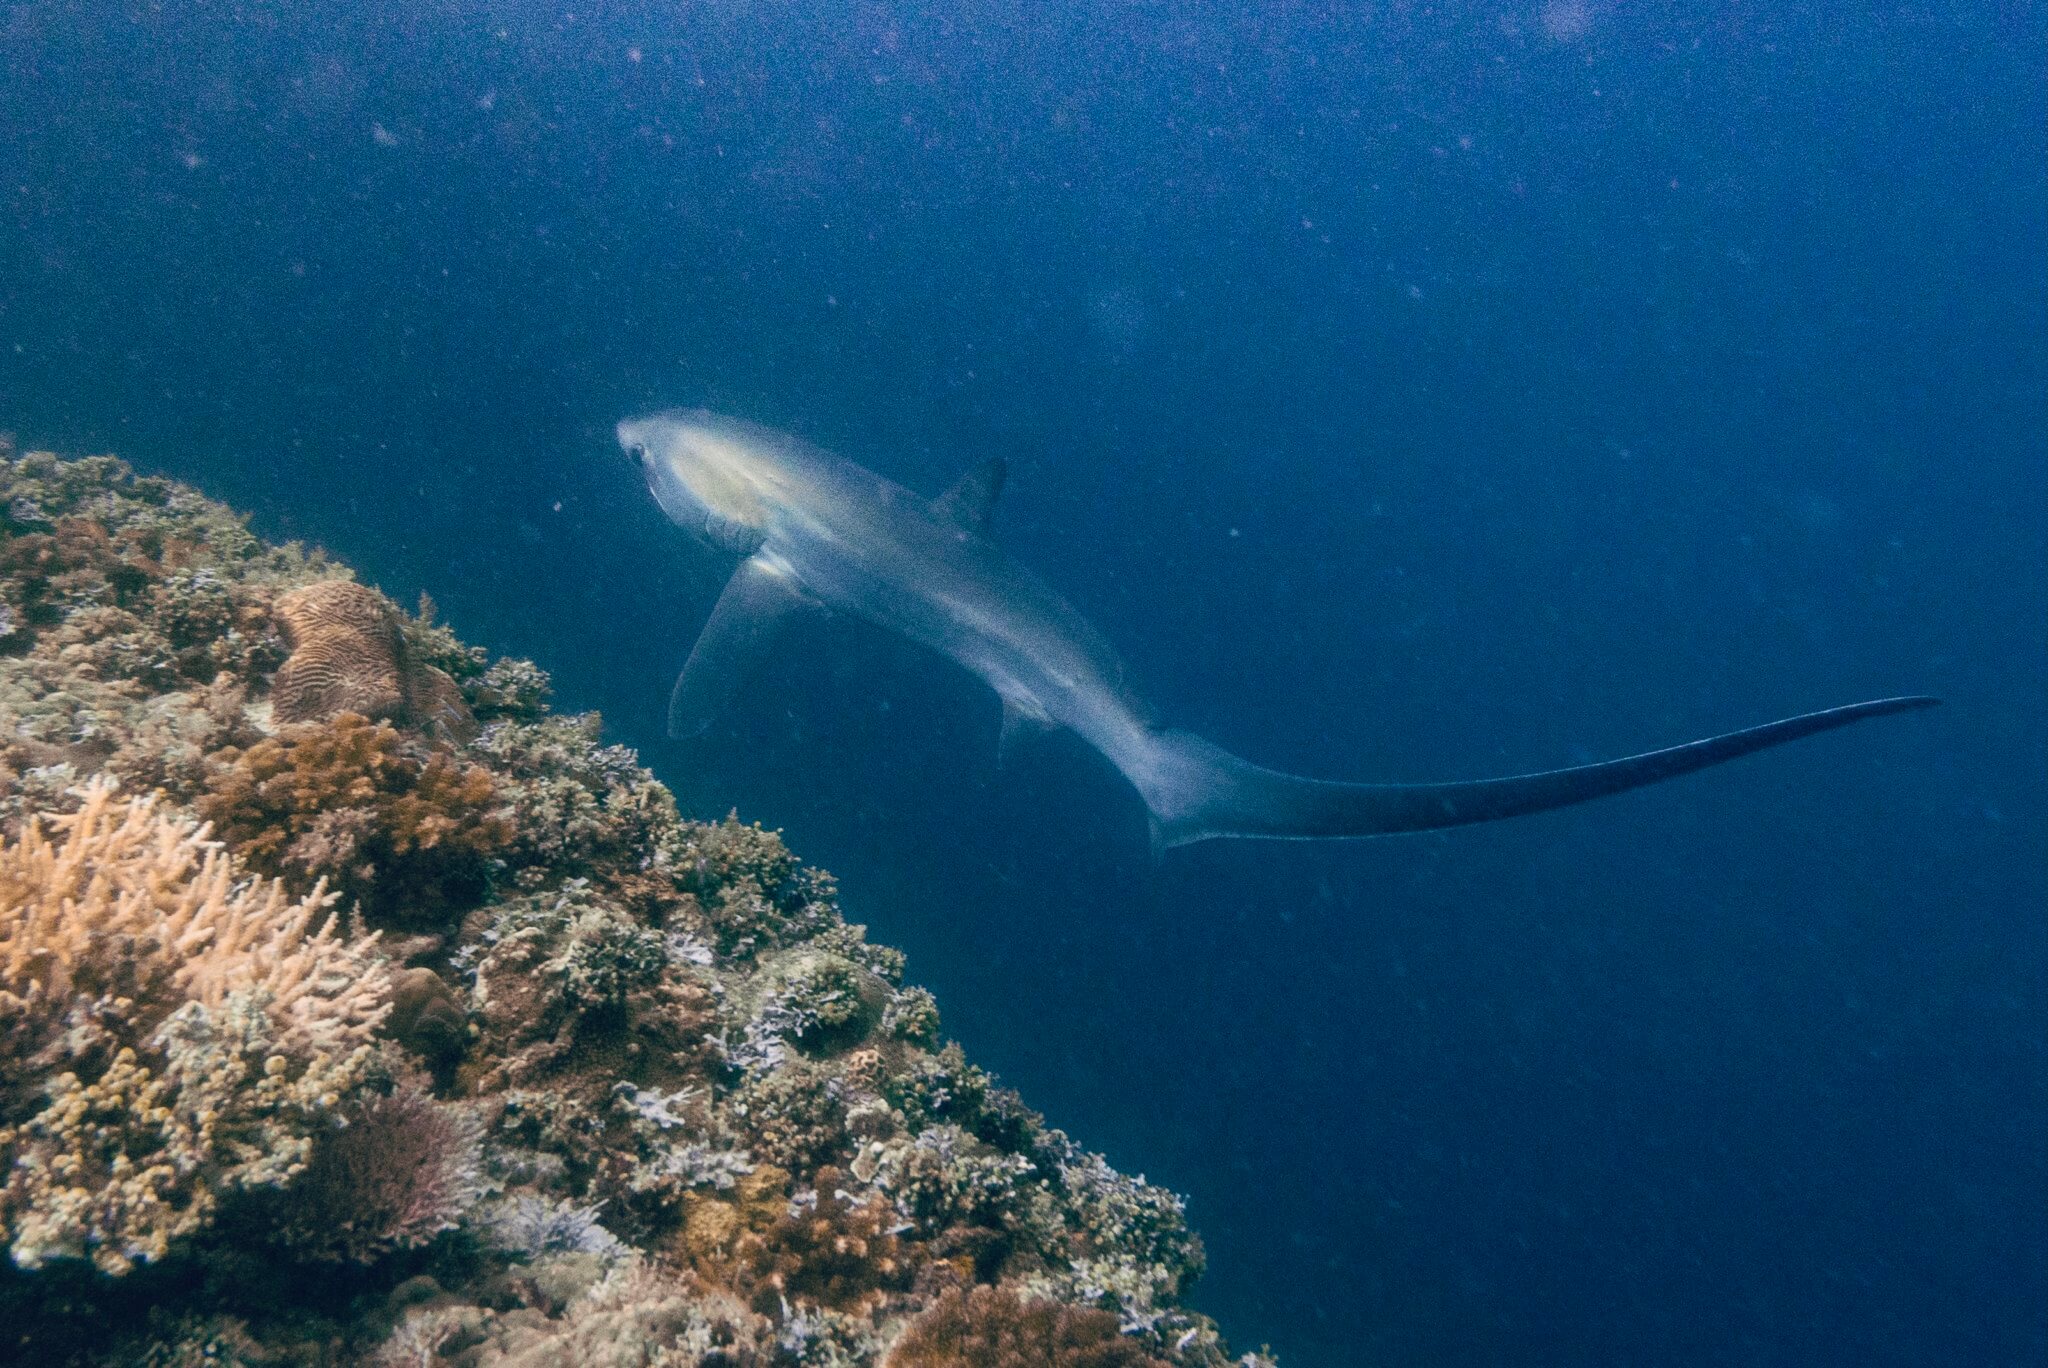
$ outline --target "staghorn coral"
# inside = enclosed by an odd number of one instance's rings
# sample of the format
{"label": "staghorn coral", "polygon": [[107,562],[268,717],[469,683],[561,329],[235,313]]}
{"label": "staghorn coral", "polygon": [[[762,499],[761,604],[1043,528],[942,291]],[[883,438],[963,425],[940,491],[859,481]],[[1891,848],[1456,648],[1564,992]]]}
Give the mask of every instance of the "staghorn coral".
{"label": "staghorn coral", "polygon": [[37,821],[0,852],[0,1150],[9,1172],[0,1200],[14,1261],[29,1268],[57,1256],[90,1257],[110,1273],[162,1256],[172,1240],[202,1227],[225,1191],[282,1184],[297,1172],[322,1121],[360,1081],[371,1035],[386,1013],[389,981],[372,939],[343,936],[321,892],[291,903],[278,885],[245,881],[223,850],[147,797],[117,803],[111,784],[93,783],[55,845]]}
{"label": "staghorn coral", "polygon": [[[288,659],[283,600],[348,573],[295,547],[265,547],[233,515],[169,481],[137,480],[115,461],[0,456],[0,836],[57,849],[105,776],[157,795],[152,810],[194,841],[192,883],[217,861],[224,900],[248,895],[298,937],[178,940],[131,928],[61,954],[0,931],[0,958],[23,949],[32,969],[9,980],[0,1029],[5,1231],[17,1258],[0,1262],[0,1357],[45,1362],[604,1363],[876,1368],[895,1344],[930,1352],[942,1294],[966,1308],[991,1283],[1023,1311],[993,1342],[1053,1353],[1014,1325],[1068,1317],[1110,1362],[1221,1368],[1232,1361],[1213,1325],[1179,1304],[1202,1259],[1177,1199],[1086,1154],[943,1040],[935,1001],[903,980],[904,958],[843,919],[831,878],[800,863],[778,834],[737,820],[691,822],[630,749],[604,744],[598,717],[549,714],[546,675],[525,661],[491,661],[422,611],[410,618],[365,588],[320,590],[375,611],[352,630],[392,638],[392,661],[440,672],[486,727],[476,735],[400,709],[292,723],[273,676]],[[417,932],[372,944],[311,895],[322,880],[378,923]],[[254,956],[245,979],[165,968],[217,954]],[[346,972],[307,976],[279,969],[293,944]],[[140,1260],[166,1265],[142,1277],[96,1278],[81,1254],[112,1270]],[[120,826],[128,806],[109,795],[85,826]],[[187,809],[215,821],[223,847],[199,837]],[[323,1051],[317,1024],[345,1020]],[[285,881],[249,884],[242,867]]]}
{"label": "staghorn coral", "polygon": [[1102,1312],[1078,1309],[1043,1300],[1025,1301],[1007,1289],[981,1286],[948,1292],[910,1324],[884,1358],[884,1368],[1166,1368],[1162,1361],[1143,1352],[1136,1344],[1120,1339],[1115,1318]]}
{"label": "staghorn coral", "polygon": [[[346,1051],[364,1045],[388,1009],[389,980],[371,938],[345,937],[325,910],[333,900],[319,890],[293,903],[279,884],[245,881],[233,860],[200,829],[146,797],[120,801],[111,783],[88,784],[79,812],[58,822],[65,840],[53,844],[41,822],[31,823],[18,841],[0,845],[0,1011],[10,1033],[9,1061],[39,1063],[56,1042],[35,1039],[38,1025],[80,1033],[86,1011],[94,1022],[144,1033],[188,1001],[218,1009],[231,990],[265,995],[283,1047],[301,1055]],[[66,1061],[85,1057],[77,1042],[65,1042]],[[13,1105],[18,1088],[0,1092],[0,1105]]]}
{"label": "staghorn coral", "polygon": [[485,861],[509,843],[512,831],[490,772],[439,749],[423,749],[388,724],[345,712],[329,722],[287,727],[245,749],[230,747],[211,757],[215,768],[196,807],[249,865],[300,887],[325,878],[346,896],[359,899],[371,919],[429,926],[481,900],[487,889]]}

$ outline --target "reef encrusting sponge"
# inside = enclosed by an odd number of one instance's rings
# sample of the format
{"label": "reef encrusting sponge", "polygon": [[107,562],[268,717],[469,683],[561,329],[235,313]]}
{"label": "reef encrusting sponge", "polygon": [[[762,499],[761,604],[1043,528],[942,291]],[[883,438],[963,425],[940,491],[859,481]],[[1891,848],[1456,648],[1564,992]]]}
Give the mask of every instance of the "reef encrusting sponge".
{"label": "reef encrusting sponge", "polygon": [[1202,1368],[1248,1365],[1184,1299],[1204,1260],[1178,1197],[1089,1155],[945,1042],[933,995],[904,981],[904,958],[844,919],[835,883],[756,824],[690,821],[629,748],[604,744],[597,717],[552,715],[546,674],[526,661],[496,661],[300,548],[264,546],[228,512],[170,481],[133,478],[118,462],[0,453],[0,1219],[0,1359],[113,1366],[190,1362],[899,1368],[996,1363]]}
{"label": "reef encrusting sponge", "polygon": [[321,890],[293,902],[277,884],[246,880],[225,850],[148,798],[119,801],[110,784],[95,782],[54,842],[38,821],[0,849],[0,1159],[7,1173],[0,1209],[14,1262],[32,1268],[54,1257],[89,1257],[108,1273],[163,1256],[172,1241],[203,1226],[225,1193],[287,1183],[304,1165],[313,1138],[361,1079],[372,1033],[388,1010],[388,977],[372,938],[345,935]]}

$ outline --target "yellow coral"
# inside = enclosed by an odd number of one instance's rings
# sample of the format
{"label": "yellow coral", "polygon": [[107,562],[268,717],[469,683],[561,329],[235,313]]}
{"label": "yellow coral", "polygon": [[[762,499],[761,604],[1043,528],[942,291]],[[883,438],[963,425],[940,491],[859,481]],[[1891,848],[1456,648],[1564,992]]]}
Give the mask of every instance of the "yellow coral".
{"label": "yellow coral", "polygon": [[53,1256],[89,1256],[110,1273],[163,1255],[170,1241],[203,1225],[225,1191],[285,1183],[303,1166],[313,1133],[359,1082],[372,1035],[389,1009],[389,976],[372,938],[344,935],[322,889],[294,902],[275,884],[248,880],[206,832],[144,797],[123,801],[101,780],[87,787],[80,811],[58,821],[60,844],[33,820],[16,843],[0,845],[0,1159],[7,1169],[0,1214],[16,1262],[32,1267]]}

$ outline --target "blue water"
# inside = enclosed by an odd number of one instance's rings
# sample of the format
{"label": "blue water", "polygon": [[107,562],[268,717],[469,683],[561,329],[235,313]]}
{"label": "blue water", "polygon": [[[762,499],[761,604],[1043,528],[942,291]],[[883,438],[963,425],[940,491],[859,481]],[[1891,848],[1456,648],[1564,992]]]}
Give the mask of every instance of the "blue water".
{"label": "blue water", "polygon": [[[31,444],[116,451],[254,510],[260,531],[317,540],[403,599],[428,589],[464,635],[552,668],[565,706],[598,709],[703,814],[739,806],[842,875],[851,911],[910,957],[968,1049],[1084,1142],[1189,1194],[1213,1261],[1197,1299],[1234,1337],[1306,1364],[2024,1364],[2048,1358],[2043,739],[2048,733],[2048,363],[2040,5],[1330,4],[393,4],[102,5],[42,0],[0,13],[0,416]],[[995,702],[945,666],[843,621],[805,629],[706,744],[660,738],[665,689],[722,575],[663,522],[609,440],[617,417],[663,404],[702,404],[793,429],[930,493],[989,453],[1012,460],[1000,535],[1117,640],[1164,715],[1263,762],[1342,778],[1469,778],[1621,753],[1861,697],[1925,690],[1950,701],[1667,786],[1500,827],[1350,845],[1207,844],[1150,865],[1136,802],[1085,749],[1055,739],[998,773]]]}

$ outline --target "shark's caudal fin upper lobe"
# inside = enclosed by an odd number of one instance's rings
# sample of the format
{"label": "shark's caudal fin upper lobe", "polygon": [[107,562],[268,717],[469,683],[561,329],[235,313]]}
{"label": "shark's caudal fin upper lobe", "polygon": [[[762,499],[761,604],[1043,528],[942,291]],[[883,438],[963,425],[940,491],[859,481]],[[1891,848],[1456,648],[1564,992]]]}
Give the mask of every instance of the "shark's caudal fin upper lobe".
{"label": "shark's caudal fin upper lobe", "polygon": [[1161,730],[1138,773],[1130,774],[1152,813],[1155,847],[1170,847],[1225,836],[1304,839],[1377,836],[1470,824],[1558,808],[1665,780],[1863,719],[1932,706],[1938,699],[1913,696],[1869,701],[1798,716],[1665,749],[1602,763],[1499,779],[1412,785],[1334,783],[1290,775],[1252,765],[1189,733]]}

